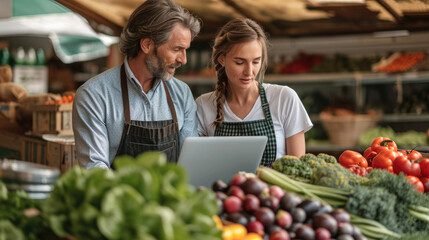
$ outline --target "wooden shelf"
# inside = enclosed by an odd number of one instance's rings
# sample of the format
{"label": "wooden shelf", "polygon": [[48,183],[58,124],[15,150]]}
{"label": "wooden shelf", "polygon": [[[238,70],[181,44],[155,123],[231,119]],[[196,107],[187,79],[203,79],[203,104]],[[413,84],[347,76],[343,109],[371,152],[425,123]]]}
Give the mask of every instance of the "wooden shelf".
{"label": "wooden shelf", "polygon": [[[308,83],[312,83],[316,82],[323,83],[323,82],[330,83],[338,83],[348,85],[354,85],[360,77],[360,81],[363,85],[380,84],[391,84],[400,81],[403,83],[422,83],[429,82],[429,70],[424,72],[415,72],[395,73],[391,74],[385,73],[331,73],[309,74],[270,74],[266,75],[264,82],[268,83],[285,84]],[[216,83],[216,78],[213,76],[193,76],[179,75],[177,78],[191,85],[212,85]]]}
{"label": "wooden shelf", "polygon": [[[429,122],[429,114],[384,114],[379,120],[379,122]],[[310,116],[313,123],[314,122],[320,122],[320,120],[319,115],[315,114]]]}

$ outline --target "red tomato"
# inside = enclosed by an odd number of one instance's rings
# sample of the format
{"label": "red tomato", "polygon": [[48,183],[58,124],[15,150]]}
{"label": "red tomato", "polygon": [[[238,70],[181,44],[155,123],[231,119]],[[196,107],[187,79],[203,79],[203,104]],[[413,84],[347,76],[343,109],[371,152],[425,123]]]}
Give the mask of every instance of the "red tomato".
{"label": "red tomato", "polygon": [[393,170],[395,174],[400,174],[398,173],[402,172],[406,175],[409,175],[419,177],[421,176],[421,172],[419,163],[411,161],[406,156],[402,156],[402,155],[396,158],[393,163]]}
{"label": "red tomato", "polygon": [[358,165],[364,167],[364,168],[368,167],[368,164],[365,158],[358,152],[350,150],[346,150],[340,155],[339,159],[339,163],[346,168],[348,168],[354,165]]}
{"label": "red tomato", "polygon": [[414,176],[406,176],[408,180],[409,180],[411,184],[413,184],[417,191],[421,192],[422,194],[424,191],[424,186],[422,182],[421,183],[420,179]]}
{"label": "red tomato", "polygon": [[428,158],[424,158],[418,163],[420,164],[421,172],[422,176],[425,177],[429,177],[429,160]]}
{"label": "red tomato", "polygon": [[388,138],[382,137],[377,137],[379,138],[374,139],[371,145],[371,149],[377,153],[380,153],[382,150],[389,149],[396,151],[397,151],[397,147],[396,143],[392,140]]}
{"label": "red tomato", "polygon": [[353,173],[354,173],[360,176],[366,176],[367,174],[368,173],[366,168],[358,165],[352,165],[351,167],[347,168],[347,169]]}
{"label": "red tomato", "polygon": [[421,153],[419,151],[413,150],[399,150],[398,152],[405,156],[410,160],[415,161],[421,159],[423,157]]}
{"label": "red tomato", "polygon": [[372,147],[368,147],[364,152],[363,157],[364,155],[364,157],[367,161],[369,166],[372,166],[372,162],[373,158],[377,155],[377,152],[373,151],[372,148]]}
{"label": "red tomato", "polygon": [[429,192],[429,178],[425,177],[421,177],[420,180],[423,184],[424,188],[424,192],[427,193],[425,192]]}
{"label": "red tomato", "polygon": [[408,151],[410,150],[406,151],[409,153],[407,155],[408,159],[409,159],[413,161],[415,161],[421,159],[423,157],[421,153],[418,151],[414,150]]}
{"label": "red tomato", "polygon": [[398,152],[394,150],[388,149],[384,149],[384,150],[377,154],[378,155],[374,157],[372,163],[372,167],[375,168],[385,169],[389,171],[389,172],[393,172],[393,162],[398,156]]}

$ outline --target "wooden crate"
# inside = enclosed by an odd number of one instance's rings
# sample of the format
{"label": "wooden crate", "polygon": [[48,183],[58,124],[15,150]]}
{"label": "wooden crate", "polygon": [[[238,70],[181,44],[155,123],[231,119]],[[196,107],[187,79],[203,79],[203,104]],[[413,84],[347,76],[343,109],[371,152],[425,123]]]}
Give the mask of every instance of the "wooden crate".
{"label": "wooden crate", "polygon": [[76,151],[74,143],[70,143],[56,142],[48,141],[48,144],[47,165],[57,168],[63,173],[72,168],[79,165],[76,155]]}
{"label": "wooden crate", "polygon": [[43,138],[37,137],[23,136],[21,139],[21,160],[40,164],[46,165],[47,161],[47,141],[42,139]]}
{"label": "wooden crate", "polygon": [[72,122],[72,103],[67,103],[65,104],[59,104],[39,105],[35,105],[33,109],[33,122],[32,133],[35,135],[49,134],[68,135],[73,135]]}

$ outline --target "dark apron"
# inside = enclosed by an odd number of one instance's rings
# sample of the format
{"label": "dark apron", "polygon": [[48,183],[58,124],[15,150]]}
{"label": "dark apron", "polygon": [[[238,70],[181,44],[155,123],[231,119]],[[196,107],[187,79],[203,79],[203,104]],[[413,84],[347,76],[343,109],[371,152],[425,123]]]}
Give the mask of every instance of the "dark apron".
{"label": "dark apron", "polygon": [[125,120],[122,136],[116,156],[127,155],[134,157],[146,151],[160,151],[166,154],[168,162],[177,162],[179,154],[179,134],[178,123],[174,105],[165,82],[162,79],[163,86],[166,92],[168,104],[173,120],[155,121],[140,121],[130,120],[130,113],[128,91],[127,86],[127,82],[124,65],[122,65],[120,74],[121,78],[121,86]]}
{"label": "dark apron", "polygon": [[261,99],[262,106],[265,117],[265,119],[251,121],[241,122],[223,122],[222,126],[217,126],[215,130],[214,136],[267,136],[268,140],[260,165],[271,167],[271,164],[275,161],[276,157],[276,141],[273,121],[271,116],[269,107],[264,88],[259,83],[259,91]]}

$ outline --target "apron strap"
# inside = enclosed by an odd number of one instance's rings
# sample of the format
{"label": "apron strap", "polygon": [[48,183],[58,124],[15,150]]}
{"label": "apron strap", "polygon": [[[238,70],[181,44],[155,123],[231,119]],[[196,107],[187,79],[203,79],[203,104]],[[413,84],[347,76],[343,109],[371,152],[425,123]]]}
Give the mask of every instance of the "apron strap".
{"label": "apron strap", "polygon": [[166,92],[168,104],[172,115],[173,121],[175,123],[176,123],[177,130],[178,130],[177,121],[178,123],[176,113],[173,102],[168,89],[166,85],[164,80],[162,80],[163,85]]}
{"label": "apron strap", "polygon": [[272,117],[270,111],[269,105],[266,96],[265,91],[262,85],[262,83],[260,83],[259,86],[259,91],[261,99],[261,102],[262,106],[266,121],[273,123],[272,122]]}
{"label": "apron strap", "polygon": [[121,80],[121,88],[123,104],[124,113],[125,121],[126,124],[130,124],[131,123],[130,118],[129,98],[128,94],[127,83],[126,77],[124,63],[123,65],[122,63],[120,76]]}
{"label": "apron strap", "polygon": [[[120,78],[121,76],[121,88],[123,104],[124,111],[125,123],[129,124],[131,123],[130,116],[129,99],[128,92],[127,83],[124,64],[122,64],[121,69]],[[172,117],[173,121],[176,125],[176,130],[178,130],[178,124],[177,117],[173,102],[171,96],[167,87],[163,79],[162,81],[163,85],[166,92],[168,105],[171,112]]]}

